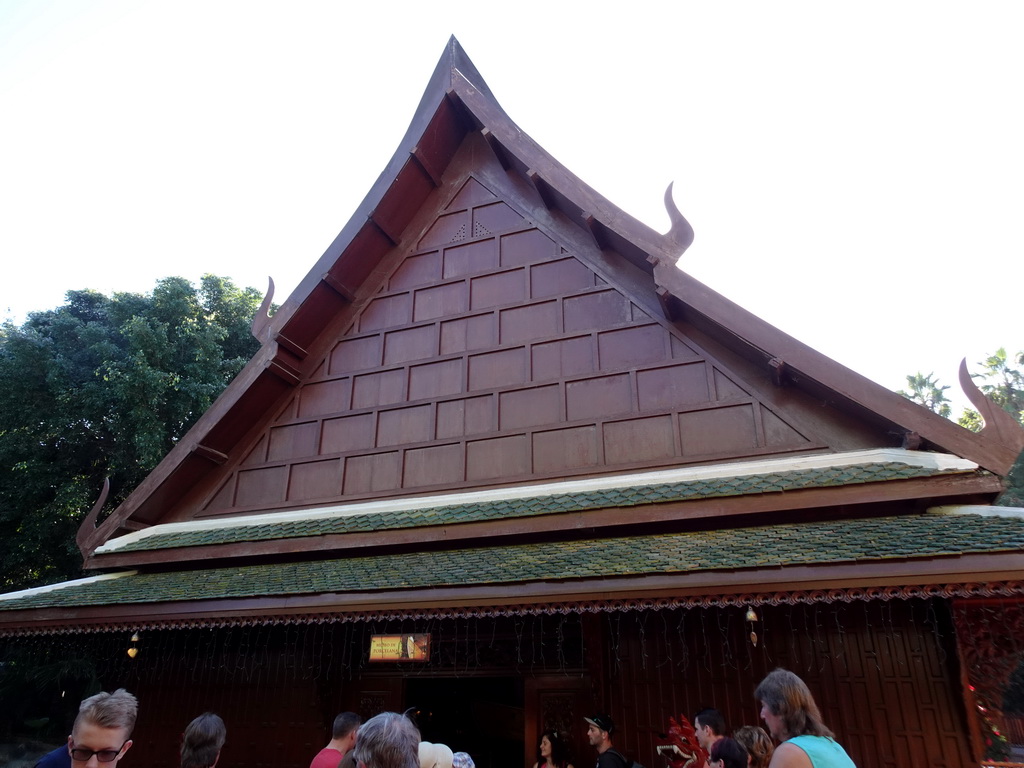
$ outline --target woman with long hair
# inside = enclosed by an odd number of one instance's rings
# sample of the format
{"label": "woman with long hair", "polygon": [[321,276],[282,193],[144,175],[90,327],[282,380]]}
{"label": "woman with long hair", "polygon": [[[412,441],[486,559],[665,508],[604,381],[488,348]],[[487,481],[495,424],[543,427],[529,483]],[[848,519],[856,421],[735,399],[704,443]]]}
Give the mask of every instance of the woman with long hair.
{"label": "woman with long hair", "polygon": [[537,752],[537,762],[534,763],[533,768],[574,768],[569,761],[568,746],[564,738],[556,730],[547,730],[542,733]]}
{"label": "woman with long hair", "polygon": [[760,714],[773,738],[781,742],[775,749],[770,764],[770,768],[785,768],[810,765],[814,768],[856,768],[855,763],[835,739],[833,733],[824,723],[819,709],[806,683],[791,671],[779,668],[766,676],[755,690],[755,697],[761,704]]}
{"label": "woman with long hair", "polygon": [[762,728],[755,726],[742,726],[734,731],[733,737],[747,751],[749,768],[768,768],[774,748],[771,738]]}
{"label": "woman with long hair", "polygon": [[216,714],[207,712],[197,717],[186,727],[183,737],[181,748],[181,768],[214,768],[219,758],[220,752],[226,740],[226,727],[222,719]]}

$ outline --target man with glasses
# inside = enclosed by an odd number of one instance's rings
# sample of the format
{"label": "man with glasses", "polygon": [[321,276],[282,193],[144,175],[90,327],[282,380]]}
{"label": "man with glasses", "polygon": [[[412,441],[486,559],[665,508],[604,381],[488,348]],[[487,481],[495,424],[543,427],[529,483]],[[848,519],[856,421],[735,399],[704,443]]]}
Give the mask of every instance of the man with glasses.
{"label": "man with glasses", "polygon": [[112,693],[102,692],[86,699],[82,702],[66,746],[57,749],[45,756],[36,764],[36,768],[95,768],[104,765],[114,768],[132,745],[130,737],[137,718],[137,699],[122,688]]}

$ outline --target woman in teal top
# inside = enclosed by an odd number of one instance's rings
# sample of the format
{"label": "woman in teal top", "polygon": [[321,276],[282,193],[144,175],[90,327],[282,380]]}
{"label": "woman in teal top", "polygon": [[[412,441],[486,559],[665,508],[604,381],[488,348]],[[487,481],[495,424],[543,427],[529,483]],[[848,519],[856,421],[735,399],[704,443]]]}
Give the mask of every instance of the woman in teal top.
{"label": "woman in teal top", "polygon": [[773,737],[781,742],[774,752],[768,768],[857,768],[845,751],[834,739],[834,734],[823,724],[820,712],[806,684],[794,673],[780,668],[773,671],[761,682],[755,691],[755,696],[761,704],[761,716]]}

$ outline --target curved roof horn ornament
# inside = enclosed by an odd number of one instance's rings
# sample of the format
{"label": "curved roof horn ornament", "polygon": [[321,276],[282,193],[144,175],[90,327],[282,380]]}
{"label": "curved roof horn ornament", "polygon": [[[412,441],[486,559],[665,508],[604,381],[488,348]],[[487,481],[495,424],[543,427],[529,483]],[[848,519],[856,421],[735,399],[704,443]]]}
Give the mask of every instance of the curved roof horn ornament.
{"label": "curved roof horn ornament", "polygon": [[693,228],[679,210],[674,201],[672,193],[674,182],[671,182],[666,190],[664,199],[667,212],[671,222],[671,227],[666,236],[678,248],[678,252],[675,256],[676,259],[680,258],[687,248],[692,244],[694,237]]}
{"label": "curved roof horn ornament", "polygon": [[1024,448],[1024,430],[1014,417],[984,394],[974,382],[967,368],[966,358],[963,358],[959,368],[959,381],[962,389],[969,400],[982,416],[984,423],[981,434],[1011,448],[1018,453]]}
{"label": "curved roof horn ornament", "polygon": [[95,540],[95,535],[99,513],[105,504],[109,495],[110,487],[110,477],[106,476],[97,501],[81,523],[76,534],[76,543],[85,561],[89,558],[101,542]]}
{"label": "curved roof horn ornament", "polygon": [[262,343],[266,343],[269,337],[268,330],[271,319],[269,312],[273,297],[275,288],[273,278],[268,276],[268,289],[261,304],[253,318],[251,326],[251,332],[254,337]]}

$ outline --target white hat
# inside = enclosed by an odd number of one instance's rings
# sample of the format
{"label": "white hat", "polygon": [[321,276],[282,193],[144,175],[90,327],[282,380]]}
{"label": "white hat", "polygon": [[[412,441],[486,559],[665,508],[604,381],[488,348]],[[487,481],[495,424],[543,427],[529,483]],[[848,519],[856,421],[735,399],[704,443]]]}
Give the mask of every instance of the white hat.
{"label": "white hat", "polygon": [[420,768],[452,768],[453,756],[452,750],[444,744],[427,742],[424,741],[419,743],[419,756]]}

